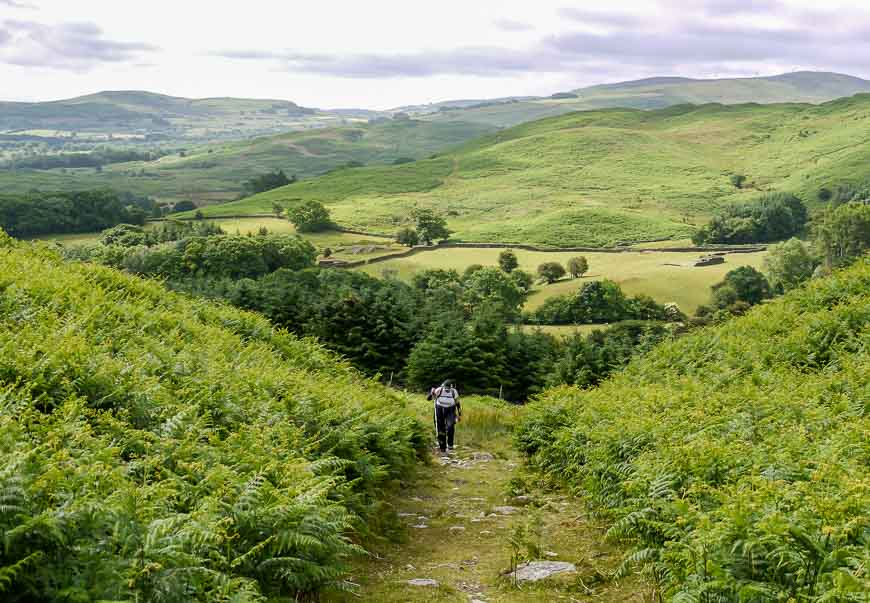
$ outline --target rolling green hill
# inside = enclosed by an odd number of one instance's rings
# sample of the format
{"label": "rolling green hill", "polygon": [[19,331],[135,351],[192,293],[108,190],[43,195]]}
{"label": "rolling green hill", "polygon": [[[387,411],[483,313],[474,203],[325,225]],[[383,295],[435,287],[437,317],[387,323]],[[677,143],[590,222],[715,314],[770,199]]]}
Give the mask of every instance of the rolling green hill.
{"label": "rolling green hill", "polygon": [[580,99],[598,107],[664,108],[672,105],[690,103],[694,104],[717,103],[727,104],[801,102],[818,103],[870,91],[870,81],[844,74],[805,71],[766,77],[714,79],[668,78],[652,78],[627,82],[594,86],[573,91]]}
{"label": "rolling green hill", "polygon": [[335,117],[288,101],[226,98],[188,99],[141,91],[107,91],[71,99],[45,102],[0,102],[0,132],[26,134],[45,137],[69,137],[75,134],[75,139],[102,138],[107,136],[122,137],[168,139],[237,137],[241,134],[272,131],[318,124],[318,120],[339,120]]}
{"label": "rolling green hill", "polygon": [[615,108],[657,109],[680,104],[720,103],[724,104],[801,102],[808,103],[819,103],[870,91],[870,81],[843,74],[820,72],[797,72],[768,77],[717,79],[699,79],[663,77],[587,87],[546,98],[530,98],[500,99],[489,101],[456,101],[412,108],[410,112],[427,114],[422,118],[440,121],[460,120],[503,127],[580,110]]}
{"label": "rolling green hill", "polygon": [[190,147],[183,154],[175,153],[153,161],[141,161],[108,165],[98,172],[91,168],[39,170],[0,170],[0,186],[7,192],[24,192],[36,188],[44,190],[68,190],[106,187],[148,195],[163,201],[189,199],[199,202],[224,201],[237,198],[242,191],[244,180],[277,168],[306,179],[351,162],[370,163],[390,163],[398,159],[420,159],[494,130],[489,126],[456,122],[434,123],[415,120],[387,120],[353,126],[313,129],[257,138]]}
{"label": "rolling green hill", "polygon": [[401,395],[365,378],[312,341],[303,341],[276,329],[261,316],[171,293],[158,284],[92,265],[66,263],[48,249],[15,243],[0,231],[0,531],[5,542],[0,557],[0,597],[5,601],[51,600],[232,601],[297,600],[325,588],[347,588],[345,564],[390,516],[383,496],[408,475],[424,452],[424,431]]}
{"label": "rolling green hill", "polygon": [[[529,123],[483,137],[438,157],[406,165],[346,169],[236,202],[208,208],[205,214],[215,216],[271,211],[273,202],[288,204],[300,199],[314,199],[328,204],[338,224],[380,232],[395,231],[406,223],[414,206],[435,208],[445,213],[458,239],[471,241],[603,246],[623,242],[686,237],[716,209],[733,202],[751,199],[762,191],[777,190],[798,193],[812,206],[820,187],[867,180],[870,155],[870,95],[859,95],[819,105],[793,104],[755,105],[683,105],[652,111],[617,109],[579,112]],[[739,190],[729,180],[734,173],[747,176],[747,184]]]}
{"label": "rolling green hill", "polygon": [[870,397],[870,260],[811,284],[740,317],[659,346],[596,389],[561,388],[545,393],[529,412],[517,439],[534,466],[554,481],[584,493],[586,500],[611,522],[608,540],[634,544],[636,551],[626,558],[625,569],[641,569],[659,582],[659,594],[667,601],[863,601],[870,590],[870,478]]}

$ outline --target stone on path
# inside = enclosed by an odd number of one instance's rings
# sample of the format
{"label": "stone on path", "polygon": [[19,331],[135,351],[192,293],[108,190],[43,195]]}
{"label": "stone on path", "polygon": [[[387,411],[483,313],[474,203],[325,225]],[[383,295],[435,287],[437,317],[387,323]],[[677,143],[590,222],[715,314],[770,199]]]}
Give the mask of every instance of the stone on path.
{"label": "stone on path", "polygon": [[494,460],[494,456],[492,454],[485,452],[476,452],[472,454],[472,459],[475,461],[486,462]]}
{"label": "stone on path", "polygon": [[417,578],[406,581],[408,585],[418,587],[439,587],[439,582],[433,579],[425,578]]}
{"label": "stone on path", "polygon": [[510,515],[515,513],[521,510],[517,507],[513,506],[500,506],[492,508],[494,509],[492,510],[501,515]]}
{"label": "stone on path", "polygon": [[463,526],[452,526],[449,528],[449,532],[464,532],[466,528]]}
{"label": "stone on path", "polygon": [[510,575],[518,582],[531,582],[545,579],[557,574],[576,572],[576,566],[572,563],[557,561],[531,561],[520,566]]}
{"label": "stone on path", "polygon": [[421,523],[422,524],[417,524],[412,526],[413,528],[418,529],[427,529],[429,526],[427,524]]}

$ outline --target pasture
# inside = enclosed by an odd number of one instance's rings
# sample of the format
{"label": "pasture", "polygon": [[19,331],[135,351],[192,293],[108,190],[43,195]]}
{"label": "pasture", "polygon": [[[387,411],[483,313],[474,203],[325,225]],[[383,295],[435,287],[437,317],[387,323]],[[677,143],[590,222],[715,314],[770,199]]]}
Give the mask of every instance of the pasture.
{"label": "pasture", "polygon": [[[541,263],[555,261],[564,264],[572,257],[583,255],[589,260],[590,272],[580,279],[566,278],[549,285],[536,285],[525,307],[528,311],[537,308],[549,297],[571,293],[577,290],[588,280],[606,278],[617,282],[628,295],[646,294],[661,303],[675,302],[685,313],[693,313],[698,306],[709,301],[710,286],[720,281],[728,271],[743,265],[761,268],[765,252],[732,254],[727,255],[725,263],[706,267],[689,267],[688,263],[700,256],[699,252],[686,253],[653,251],[629,251],[616,253],[598,252],[538,252],[515,250],[521,269],[534,274]],[[498,255],[503,249],[444,248],[366,266],[359,269],[376,276],[383,275],[385,270],[405,280],[410,280],[415,273],[430,269],[453,269],[462,272],[472,265],[497,266]]]}

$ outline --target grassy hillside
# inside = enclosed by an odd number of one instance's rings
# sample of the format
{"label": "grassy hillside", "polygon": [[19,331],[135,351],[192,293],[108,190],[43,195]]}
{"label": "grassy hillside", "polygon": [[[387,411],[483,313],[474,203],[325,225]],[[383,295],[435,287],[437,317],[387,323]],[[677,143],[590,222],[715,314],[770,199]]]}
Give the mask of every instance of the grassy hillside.
{"label": "grassy hillside", "polygon": [[636,552],[626,559],[626,568],[642,567],[659,581],[666,599],[676,601],[863,601],[870,590],[870,521],[870,484],[867,469],[870,458],[870,261],[791,293],[744,316],[660,346],[597,389],[585,391],[567,388],[550,391],[535,404],[517,439],[534,466],[555,481],[576,489],[612,523],[609,538],[636,544]]}
{"label": "grassy hillside", "polygon": [[48,250],[13,243],[3,234],[0,257],[0,529],[4,543],[0,558],[0,596],[4,601],[57,600],[237,601],[288,600],[326,588],[346,588],[344,565],[391,515],[383,500],[386,491],[408,475],[423,450],[423,429],[399,396],[360,375],[315,344],[278,331],[259,316],[169,293],[159,285],[96,266],[65,263]]}
{"label": "grassy hillside", "polygon": [[336,116],[301,107],[292,102],[279,100],[222,98],[194,99],[176,97],[142,91],[108,91],[70,99],[45,102],[0,102],[0,132],[31,134],[38,137],[69,136],[73,134],[82,139],[112,136],[191,138],[213,138],[268,131],[317,124],[317,120],[339,120]]}
{"label": "grassy hillside", "polygon": [[662,77],[581,88],[568,93],[572,98],[506,99],[502,101],[447,103],[416,109],[427,114],[424,118],[439,121],[458,120],[505,127],[573,111],[612,108],[658,109],[681,104],[720,103],[724,104],[801,102],[806,103],[819,103],[870,91],[870,81],[842,74],[819,72],[797,72],[769,77],[714,79],[707,80],[684,78]]}
{"label": "grassy hillside", "polygon": [[188,147],[183,156],[176,153],[154,161],[113,164],[96,173],[94,169],[0,170],[0,185],[6,192],[25,192],[34,188],[45,190],[67,190],[106,187],[148,195],[166,201],[189,199],[201,202],[224,201],[238,197],[245,180],[270,170],[283,169],[288,175],[297,174],[301,179],[318,175],[350,162],[373,163],[389,163],[401,158],[420,159],[492,131],[491,127],[464,123],[431,123],[414,120],[396,120],[336,128],[322,128],[239,141]]}
{"label": "grassy hillside", "polygon": [[[574,245],[601,245],[671,237],[685,237],[716,208],[753,197],[766,190],[791,191],[814,203],[819,187],[866,179],[870,148],[870,95],[861,95],[820,105],[724,105],[680,106],[651,112],[615,109],[574,113],[527,124],[484,137],[436,158],[407,165],[343,170],[237,202],[210,208],[207,213],[214,216],[270,210],[273,202],[287,203],[299,199],[316,199],[328,205],[339,224],[378,231],[395,231],[404,224],[414,206],[432,207],[444,212],[458,239],[477,241],[528,242],[557,246]],[[737,190],[728,177],[734,174],[747,175],[748,185]]]}

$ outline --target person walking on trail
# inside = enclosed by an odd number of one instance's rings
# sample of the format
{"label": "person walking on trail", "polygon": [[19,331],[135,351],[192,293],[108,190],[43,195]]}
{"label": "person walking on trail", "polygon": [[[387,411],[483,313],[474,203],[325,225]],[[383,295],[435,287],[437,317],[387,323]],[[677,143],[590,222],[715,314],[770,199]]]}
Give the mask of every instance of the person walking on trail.
{"label": "person walking on trail", "polygon": [[442,453],[454,449],[454,440],[455,424],[461,419],[461,405],[458,392],[453,381],[447,380],[440,386],[430,391],[431,397],[434,401],[434,408],[435,424],[439,448]]}

